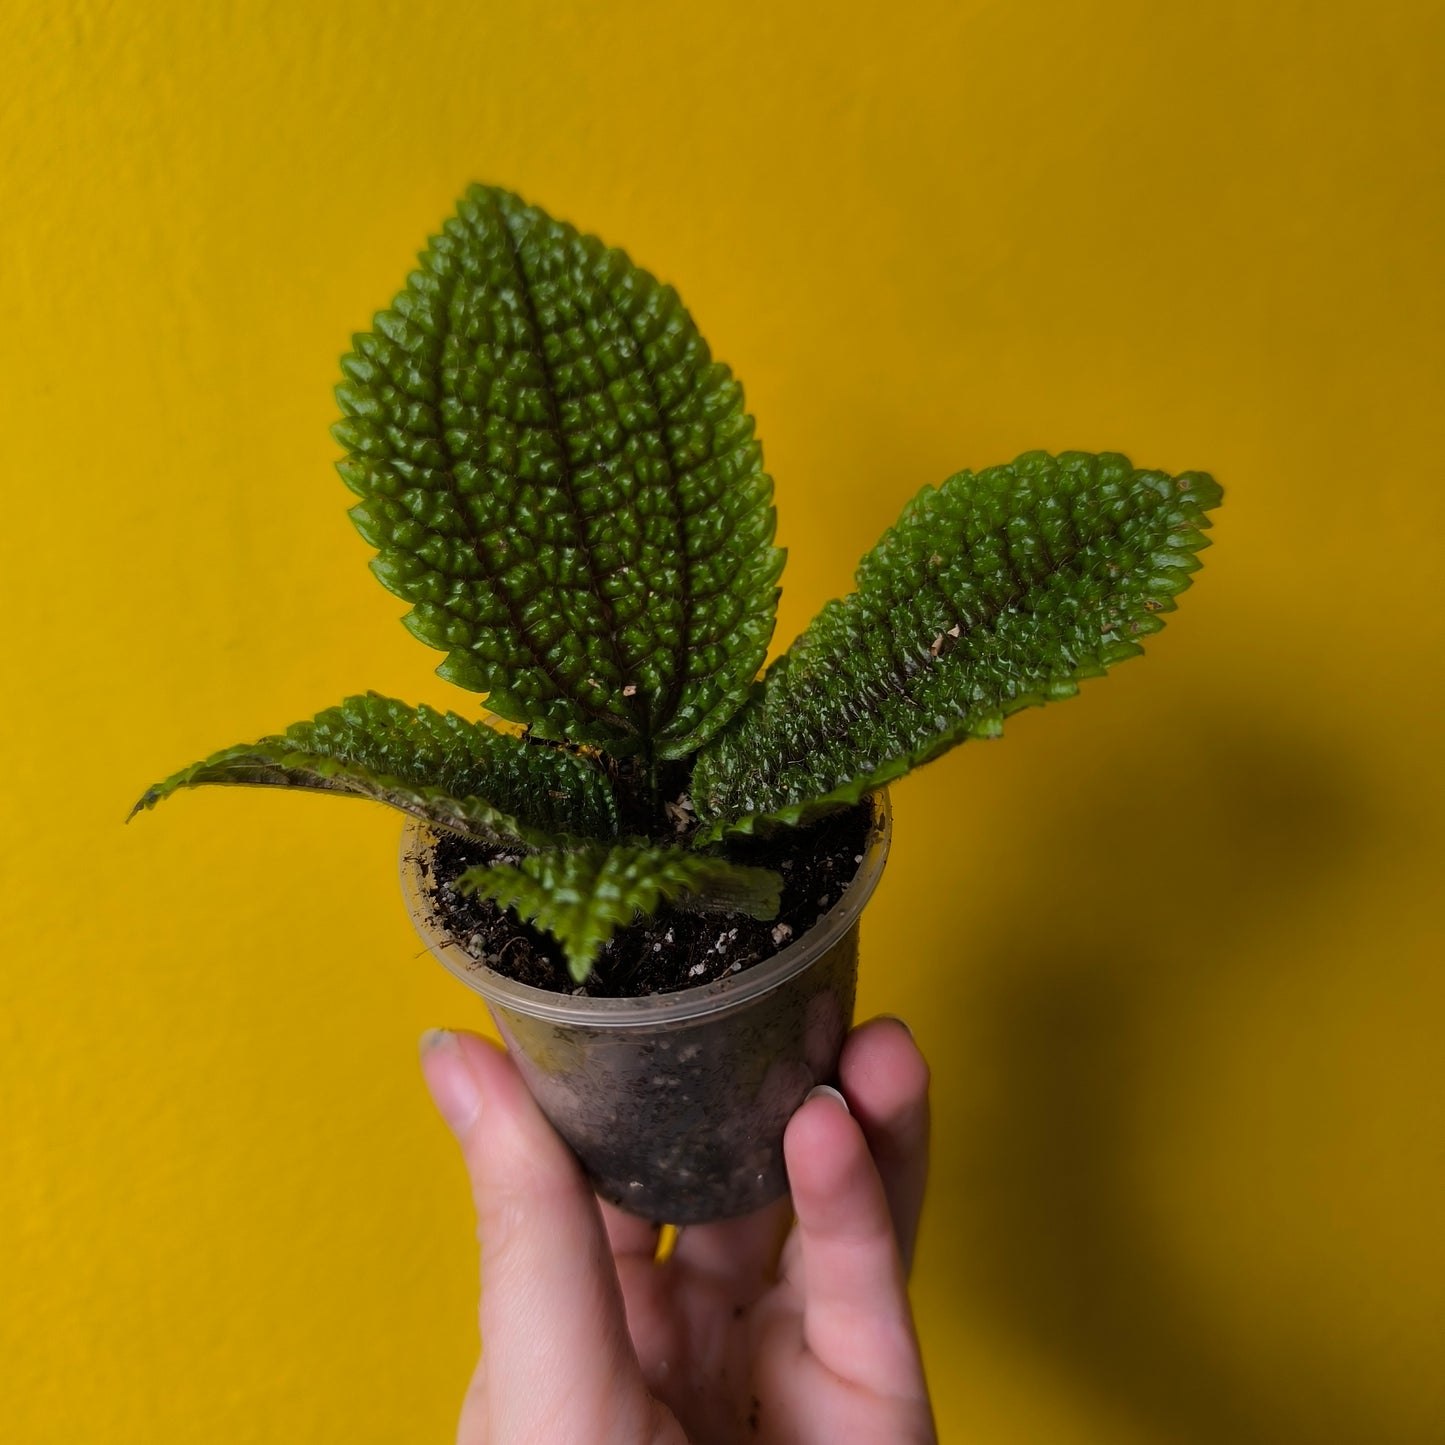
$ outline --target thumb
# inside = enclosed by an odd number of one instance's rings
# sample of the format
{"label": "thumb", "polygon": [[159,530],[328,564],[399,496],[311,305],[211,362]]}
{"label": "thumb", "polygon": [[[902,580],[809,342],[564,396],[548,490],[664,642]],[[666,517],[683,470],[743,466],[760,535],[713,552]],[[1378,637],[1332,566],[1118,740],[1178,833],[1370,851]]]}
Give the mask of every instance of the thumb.
{"label": "thumb", "polygon": [[792,1272],[802,1289],[804,1337],[811,1351],[840,1378],[885,1396],[927,1398],[899,1249],[884,1187],[862,1131],[841,1092],[828,1088],[814,1091],[786,1127],[784,1148],[797,1221],[796,1250],[784,1263],[785,1274]]}
{"label": "thumb", "polygon": [[[561,1445],[650,1439],[657,1422],[626,1327],[623,1304],[600,1212],[577,1162],[543,1116],[506,1053],[473,1034],[431,1031],[421,1039],[423,1073],[435,1104],[461,1145],[478,1216],[483,1286],[480,1313],[483,1354],[463,1422],[462,1443],[546,1441]],[[466,1418],[478,1406],[485,1410],[485,1422]]]}

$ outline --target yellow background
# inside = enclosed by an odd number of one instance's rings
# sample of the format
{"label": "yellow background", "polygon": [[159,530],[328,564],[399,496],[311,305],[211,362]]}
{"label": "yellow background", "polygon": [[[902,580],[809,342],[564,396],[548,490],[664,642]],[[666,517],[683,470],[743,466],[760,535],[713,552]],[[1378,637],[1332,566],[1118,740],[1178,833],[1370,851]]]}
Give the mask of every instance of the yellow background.
{"label": "yellow background", "polygon": [[419,1086],[413,1039],[428,1024],[478,1025],[480,1006],[422,955],[397,899],[395,818],[359,803],[215,790],[120,827],[143,785],[213,748],[269,732],[360,689],[463,705],[367,572],[327,437],[337,360],[471,178],[511,185],[675,282],[758,416],[791,558],[778,639],[791,638],[918,486],[1037,447],[1122,448],[1145,466],[1212,469],[1229,488],[1204,573],[1146,659],[896,788],[897,851],[866,928],[862,1009],[909,1016],[937,1070],[936,1174],[915,1296],[945,1440],[1003,1445],[1431,1445],[1445,1437],[1445,1088],[1442,1083],[1440,739],[1445,13],[1439,4],[1131,3],[662,4],[12,0],[0,12],[0,302],[5,664],[0,1086],[0,1431],[10,1443],[445,1441],[473,1350],[474,1242],[458,1163]]}

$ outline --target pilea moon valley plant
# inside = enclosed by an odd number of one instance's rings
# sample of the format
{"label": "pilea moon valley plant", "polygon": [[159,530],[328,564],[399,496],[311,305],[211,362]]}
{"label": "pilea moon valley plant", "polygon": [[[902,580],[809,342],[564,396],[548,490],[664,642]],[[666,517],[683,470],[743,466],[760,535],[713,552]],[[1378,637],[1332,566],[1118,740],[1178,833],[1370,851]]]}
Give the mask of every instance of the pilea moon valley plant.
{"label": "pilea moon valley plant", "polygon": [[362,694],[282,733],[219,752],[150,788],[138,809],[196,784],[257,784],[369,797],[492,849],[455,884],[556,938],[574,980],[584,981],[615,931],[665,906],[771,918],[779,906],[780,870],[756,865],[755,845],[847,808],[967,739],[994,736],[1011,712],[1075,694],[1081,682],[1138,653],[1190,581],[1220,489],[1208,475],[1138,469],[1122,454],[1035,453],[922,490],[857,569],[855,592],[829,604],[764,674],[782,571],[771,485],[738,382],[712,355],[677,295],[622,254],[497,188],[471,187],[395,300],[341,362],[340,474],[360,500],[350,511],[381,582],[409,605],[404,625],[444,657],[438,673],[487,701],[475,718]]}
{"label": "pilea moon valley plant", "polygon": [[[857,569],[857,591],[828,605],[762,678],[785,555],[775,547],[772,488],[738,382],[710,352],[676,293],[616,251],[499,189],[472,186],[396,299],[342,361],[339,472],[360,500],[349,516],[377,554],[371,570],[410,606],[404,625],[446,657],[437,670],[518,730],[365,694],[259,742],[228,748],[148,789],[138,809],[196,784],[259,784],[372,797],[443,828],[515,846],[519,862],[476,869],[460,881],[556,935],[578,980],[615,929],[671,900],[768,915],[777,907],[778,877],[728,860],[730,838],[802,823],[848,805],[969,738],[996,736],[1010,712],[1075,694],[1080,682],[1137,653],[1189,582],[1221,489],[1208,475],[1137,469],[1121,454],[1032,454],[922,490]],[[696,820],[679,840],[676,807]]]}

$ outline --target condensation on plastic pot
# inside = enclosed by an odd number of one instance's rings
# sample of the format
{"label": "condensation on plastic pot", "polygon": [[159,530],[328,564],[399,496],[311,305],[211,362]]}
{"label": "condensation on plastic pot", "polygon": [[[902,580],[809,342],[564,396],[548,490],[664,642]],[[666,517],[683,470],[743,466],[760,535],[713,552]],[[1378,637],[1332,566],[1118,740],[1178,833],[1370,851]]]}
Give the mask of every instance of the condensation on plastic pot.
{"label": "condensation on plastic pot", "polygon": [[784,985],[848,933],[876,888],[887,858],[891,834],[891,808],[886,788],[872,795],[874,817],[861,863],[841,898],[817,923],[772,957],[733,976],[704,985],[640,997],[614,998],[556,993],[526,985],[502,975],[467,953],[447,932],[429,895],[426,862],[435,832],[419,820],[409,820],[403,832],[400,853],[401,885],[408,911],[427,948],[446,969],[490,1003],[536,1019],[600,1029],[636,1027],[639,1023],[660,1024],[729,1013]]}

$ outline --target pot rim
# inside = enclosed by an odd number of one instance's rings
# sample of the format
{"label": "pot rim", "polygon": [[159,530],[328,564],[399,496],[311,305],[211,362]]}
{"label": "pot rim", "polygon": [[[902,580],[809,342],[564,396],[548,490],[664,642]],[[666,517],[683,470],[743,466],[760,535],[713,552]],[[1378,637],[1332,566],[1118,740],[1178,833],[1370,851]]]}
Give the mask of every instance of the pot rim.
{"label": "pot rim", "polygon": [[437,832],[418,819],[408,819],[400,842],[400,882],[408,913],[427,948],[448,971],[496,1007],[537,1019],[604,1030],[649,1027],[732,1012],[785,984],[823,955],[853,927],[878,884],[890,849],[892,816],[886,786],[869,795],[874,815],[862,862],[838,902],[809,930],[772,957],[733,976],[680,990],[637,997],[591,997],[560,994],[517,982],[477,961],[438,925],[424,886],[423,858],[428,839]]}

